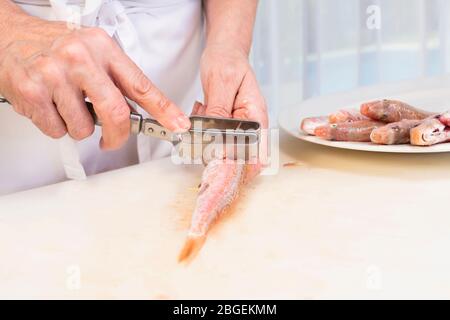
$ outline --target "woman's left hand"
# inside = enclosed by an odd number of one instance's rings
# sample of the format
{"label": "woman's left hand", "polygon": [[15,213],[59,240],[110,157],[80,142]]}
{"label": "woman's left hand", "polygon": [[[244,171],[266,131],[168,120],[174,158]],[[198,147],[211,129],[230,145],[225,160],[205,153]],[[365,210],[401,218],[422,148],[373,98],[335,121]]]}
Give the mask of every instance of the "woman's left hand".
{"label": "woman's left hand", "polygon": [[205,50],[202,56],[201,63],[201,79],[204,92],[205,106],[198,107],[194,112],[211,116],[245,119],[259,122],[264,129],[268,127],[268,119],[266,103],[258,85],[255,75],[249,63],[247,54],[236,49],[231,49],[227,46],[213,45],[209,45]]}

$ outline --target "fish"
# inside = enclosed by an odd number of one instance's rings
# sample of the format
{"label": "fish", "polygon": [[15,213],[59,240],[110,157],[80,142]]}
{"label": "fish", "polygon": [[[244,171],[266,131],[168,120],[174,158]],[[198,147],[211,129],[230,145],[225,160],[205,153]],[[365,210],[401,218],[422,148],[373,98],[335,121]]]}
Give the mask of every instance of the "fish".
{"label": "fish", "polygon": [[383,126],[372,131],[370,138],[373,143],[387,145],[408,144],[410,141],[410,130],[420,124],[423,120],[401,120],[403,121],[391,123]]}
{"label": "fish", "polygon": [[329,124],[349,122],[365,120],[371,120],[363,115],[357,110],[353,109],[342,109],[338,111],[331,114],[327,116],[309,117],[304,119],[301,124],[300,129],[310,135],[314,135],[314,130],[319,127],[324,126]]}
{"label": "fish", "polygon": [[374,120],[389,123],[398,122],[402,120],[422,120],[428,117],[433,115],[433,113],[415,108],[401,101],[384,99],[385,100],[378,100],[370,102],[364,103],[360,106],[360,113]]}
{"label": "fish", "polygon": [[419,125],[412,129],[410,133],[411,139],[411,144],[418,146],[429,146],[450,141],[450,132],[449,127],[444,124],[440,121],[439,116],[431,117],[425,120]]}
{"label": "fish", "polygon": [[330,140],[340,141],[361,142],[370,142],[370,136],[372,131],[377,128],[385,125],[386,124],[381,122],[370,120],[361,120],[363,121],[348,122],[335,124],[331,124],[319,127],[314,130],[315,135],[323,139]]}
{"label": "fish", "polygon": [[328,116],[329,123],[338,123],[349,122],[365,120],[370,120],[369,118],[361,114],[359,110],[353,109],[342,109],[335,112],[333,113]]}
{"label": "fish", "polygon": [[439,119],[441,122],[447,126],[450,126],[450,111],[449,111],[442,113],[439,117]]}
{"label": "fish", "polygon": [[303,119],[303,120],[300,126],[300,129],[310,135],[314,135],[314,130],[318,127],[323,126],[329,124],[329,117],[327,116],[321,116],[317,117],[311,117]]}
{"label": "fish", "polygon": [[194,211],[191,220],[190,226],[184,246],[181,251],[178,258],[179,262],[186,261],[196,255],[205,242],[208,231],[213,224],[235,201],[238,197],[241,187],[258,174],[261,167],[259,164],[244,164],[236,160],[224,159],[213,159],[207,165],[203,173]]}

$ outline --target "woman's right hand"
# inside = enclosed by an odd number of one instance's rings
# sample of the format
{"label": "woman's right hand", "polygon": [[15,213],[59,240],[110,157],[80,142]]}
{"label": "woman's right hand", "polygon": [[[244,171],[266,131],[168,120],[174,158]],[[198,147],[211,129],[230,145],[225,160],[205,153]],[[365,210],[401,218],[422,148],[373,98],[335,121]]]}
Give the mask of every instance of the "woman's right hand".
{"label": "woman's right hand", "polygon": [[0,94],[9,100],[18,113],[27,117],[45,134],[54,138],[60,138],[67,133],[75,139],[80,140],[90,136],[94,129],[93,120],[84,103],[85,97],[89,98],[102,124],[102,137],[100,145],[104,149],[116,149],[123,145],[128,137],[130,129],[130,109],[124,97],[125,96],[136,102],[157,120],[171,131],[182,132],[190,128],[190,122],[186,115],[157,88],[151,82],[137,66],[121,49],[106,32],[98,28],[82,28],[78,30],[71,30],[66,23],[41,20],[23,13],[12,23],[0,25],[2,37],[0,41]]}

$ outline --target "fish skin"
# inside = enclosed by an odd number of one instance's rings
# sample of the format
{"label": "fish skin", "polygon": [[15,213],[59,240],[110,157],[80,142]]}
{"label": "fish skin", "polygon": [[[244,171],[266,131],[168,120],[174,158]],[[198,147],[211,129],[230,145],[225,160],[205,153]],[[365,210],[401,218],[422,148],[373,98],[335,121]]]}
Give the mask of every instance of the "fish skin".
{"label": "fish skin", "polygon": [[401,120],[403,121],[391,123],[383,126],[372,131],[370,138],[373,143],[387,145],[408,144],[410,141],[410,130],[421,123],[423,120]]}
{"label": "fish skin", "polygon": [[335,124],[331,124],[317,128],[315,131],[315,135],[323,139],[330,140],[338,141],[359,142],[370,142],[370,136],[372,131],[377,128],[385,125],[386,124],[381,122],[370,120],[361,120],[363,121],[348,122]]}
{"label": "fish skin", "polygon": [[314,131],[316,128],[330,124],[349,122],[359,121],[366,120],[371,120],[363,115],[356,109],[342,109],[327,116],[310,117],[303,119],[301,124],[300,129],[310,135],[315,135]]}
{"label": "fish skin", "polygon": [[248,165],[237,162],[239,161],[224,159],[215,159],[208,163],[203,173],[202,179],[194,212],[191,219],[191,223],[185,244],[178,258],[179,262],[185,261],[191,259],[200,249],[206,239],[207,232],[220,215],[223,213],[231,206],[238,196],[241,186],[258,173],[260,168],[259,165]]}
{"label": "fish skin", "polygon": [[301,124],[300,129],[310,135],[314,135],[314,130],[318,127],[329,124],[329,120],[328,116],[320,116],[318,117],[311,117],[303,119]]}
{"label": "fish skin", "polygon": [[331,123],[338,123],[349,122],[366,120],[370,120],[369,118],[360,113],[360,111],[355,109],[342,109],[329,115],[328,119],[330,124]]}
{"label": "fish skin", "polygon": [[422,123],[411,130],[410,134],[411,138],[411,144],[418,146],[429,146],[450,141],[450,133],[447,126],[441,122],[438,117],[430,117],[422,122]]}
{"label": "fish skin", "polygon": [[449,111],[442,113],[439,117],[439,119],[444,125],[449,126],[450,126],[450,111]]}
{"label": "fish skin", "polygon": [[364,115],[374,120],[381,121],[388,123],[398,122],[402,120],[422,120],[434,114],[432,113],[418,109],[400,101],[384,99],[385,100],[380,100],[364,103],[360,106],[360,112]]}

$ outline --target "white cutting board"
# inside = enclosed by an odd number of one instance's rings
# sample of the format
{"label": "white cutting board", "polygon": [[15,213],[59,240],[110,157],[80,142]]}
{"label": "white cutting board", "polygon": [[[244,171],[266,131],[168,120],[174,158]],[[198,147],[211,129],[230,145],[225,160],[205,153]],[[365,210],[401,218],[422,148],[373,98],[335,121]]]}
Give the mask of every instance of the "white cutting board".
{"label": "white cutting board", "polygon": [[[283,134],[281,144],[281,162],[292,164],[281,168],[277,175],[259,177],[247,188],[234,211],[215,227],[197,258],[189,265],[178,265],[177,257],[185,236],[189,215],[195,203],[195,189],[200,180],[201,168],[175,166],[167,159],[144,164],[94,176],[83,182],[67,182],[0,198],[0,298],[110,298],[177,299],[252,298],[450,298],[450,260],[448,254],[450,243],[450,218],[445,200],[450,189],[450,155],[415,155],[366,153],[328,148],[307,143]],[[355,98],[357,93],[333,97],[334,102],[344,103]]]}

